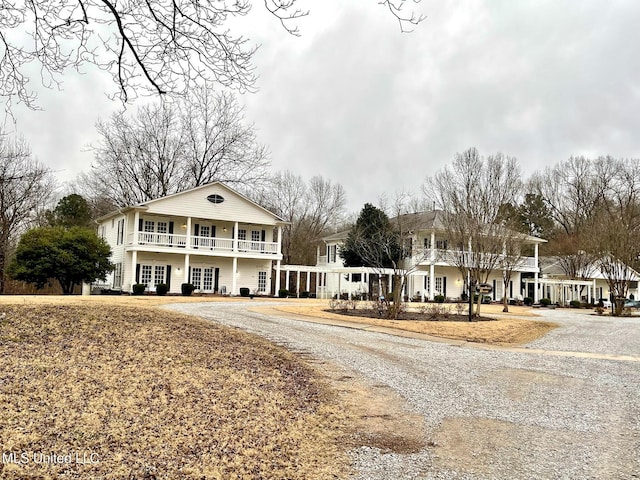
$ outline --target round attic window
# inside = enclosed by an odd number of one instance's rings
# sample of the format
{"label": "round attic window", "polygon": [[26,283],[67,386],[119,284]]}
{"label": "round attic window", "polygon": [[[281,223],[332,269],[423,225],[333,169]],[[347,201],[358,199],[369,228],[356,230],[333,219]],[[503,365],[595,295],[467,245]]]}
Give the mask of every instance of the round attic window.
{"label": "round attic window", "polygon": [[218,204],[224,202],[224,197],[218,194],[212,194],[207,197],[207,200],[211,202],[211,203]]}

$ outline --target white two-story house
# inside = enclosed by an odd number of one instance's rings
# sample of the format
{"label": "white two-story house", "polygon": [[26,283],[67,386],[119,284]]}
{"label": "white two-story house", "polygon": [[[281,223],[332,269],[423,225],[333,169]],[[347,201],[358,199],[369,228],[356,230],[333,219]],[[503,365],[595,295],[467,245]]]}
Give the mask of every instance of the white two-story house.
{"label": "white two-story house", "polygon": [[[438,294],[451,299],[459,299],[463,293],[468,293],[467,281],[451,258],[460,253],[448,241],[442,221],[442,212],[437,210],[408,215],[402,221],[413,226],[405,241],[411,246],[412,256],[406,259],[406,271],[410,272],[405,287],[404,295],[412,299],[431,300]],[[342,294],[351,295],[365,292],[375,294],[379,292],[367,292],[371,287],[370,276],[388,275],[390,283],[393,271],[358,267],[344,267],[339,251],[347,236],[347,231],[324,237],[325,251],[319,252],[317,264],[325,274],[319,277],[320,295],[326,297]],[[547,241],[536,237],[522,235],[522,251],[530,251],[530,256],[521,254],[505,291],[502,276],[502,271],[498,268],[490,275],[489,282],[493,287],[491,295],[494,300],[501,300],[506,293],[508,298],[521,299],[528,297],[537,302],[540,296],[538,253],[540,244]],[[381,287],[377,280],[373,283],[377,289]]]}
{"label": "white two-story house", "polygon": [[110,244],[112,251],[111,261],[117,266],[108,279],[109,288],[131,293],[134,284],[146,284],[148,291],[153,292],[158,284],[167,284],[170,293],[180,293],[182,283],[193,283],[196,292],[238,295],[241,287],[248,288],[252,294],[265,295],[271,292],[271,273],[275,262],[278,266],[282,258],[281,244],[283,220],[219,181],[186,191],[119,209],[98,219],[98,233]]}

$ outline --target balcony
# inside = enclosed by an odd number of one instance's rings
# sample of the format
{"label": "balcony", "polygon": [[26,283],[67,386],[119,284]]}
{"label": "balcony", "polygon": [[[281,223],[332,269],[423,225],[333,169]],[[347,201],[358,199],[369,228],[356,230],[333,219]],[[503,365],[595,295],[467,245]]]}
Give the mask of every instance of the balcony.
{"label": "balcony", "polygon": [[159,251],[181,250],[181,252],[223,255],[232,256],[237,253],[275,256],[279,254],[277,242],[269,242],[245,240],[236,240],[228,238],[193,236],[175,234],[161,233],[138,232],[129,236],[128,247],[139,247],[146,250],[150,247]]}
{"label": "balcony", "polygon": [[[454,266],[461,265],[470,266],[474,263],[483,261],[482,255],[479,259],[474,255],[473,256],[468,252],[457,250],[452,250],[422,248],[414,250],[412,260],[413,264],[430,265],[432,262],[437,265],[447,265]],[[514,271],[537,271],[538,266],[535,257],[523,257],[518,258],[517,265],[510,265]],[[502,269],[502,264],[501,259],[496,260],[496,270]],[[486,261],[489,263],[494,263],[495,259],[487,256]]]}

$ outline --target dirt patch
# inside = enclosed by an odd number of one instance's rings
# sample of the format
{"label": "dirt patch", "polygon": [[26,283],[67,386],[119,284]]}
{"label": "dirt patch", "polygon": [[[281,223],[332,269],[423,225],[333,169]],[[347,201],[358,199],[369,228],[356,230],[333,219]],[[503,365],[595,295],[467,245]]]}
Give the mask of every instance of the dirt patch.
{"label": "dirt patch", "polygon": [[361,446],[367,446],[377,448],[385,452],[404,454],[416,453],[425,448],[426,431],[424,425],[424,420],[422,416],[411,412],[407,409],[406,401],[385,385],[371,385],[364,382],[349,373],[324,364],[321,369],[337,395],[349,419],[346,435],[344,439],[346,448],[357,448]]}
{"label": "dirt patch", "polygon": [[[471,474],[490,474],[500,470],[500,465],[509,463],[509,459],[521,457],[523,451],[562,452],[563,445],[578,444],[584,440],[585,434],[576,432],[566,432],[529,425],[521,425],[494,419],[482,418],[447,418],[433,434],[432,439],[435,467],[442,469],[451,469]],[[531,478],[538,478],[541,473],[532,466]],[[549,464],[560,460],[547,453]],[[522,470],[527,466],[519,465]]]}

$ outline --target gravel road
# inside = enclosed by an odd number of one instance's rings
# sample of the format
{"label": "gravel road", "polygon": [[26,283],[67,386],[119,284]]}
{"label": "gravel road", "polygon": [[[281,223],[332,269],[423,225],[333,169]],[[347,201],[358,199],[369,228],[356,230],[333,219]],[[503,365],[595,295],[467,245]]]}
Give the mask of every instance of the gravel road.
{"label": "gravel road", "polygon": [[399,454],[364,446],[351,454],[358,473],[353,480],[425,479],[640,479],[640,318],[614,319],[561,310],[541,312],[547,319],[561,324],[560,328],[521,349],[495,349],[453,345],[290,319],[284,314],[267,314],[252,312],[248,308],[260,306],[259,302],[239,303],[176,304],[168,307],[260,335],[296,351],[304,352],[323,362],[336,364],[372,385],[385,385],[406,400],[408,410],[424,418],[426,447],[418,453]]}

